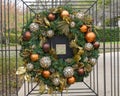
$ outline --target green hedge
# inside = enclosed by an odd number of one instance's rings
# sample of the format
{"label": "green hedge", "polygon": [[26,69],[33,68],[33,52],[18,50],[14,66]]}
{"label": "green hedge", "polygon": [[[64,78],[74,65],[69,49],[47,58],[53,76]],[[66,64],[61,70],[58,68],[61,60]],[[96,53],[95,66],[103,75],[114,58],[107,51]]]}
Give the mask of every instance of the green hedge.
{"label": "green hedge", "polygon": [[106,28],[105,30],[101,28],[96,30],[97,32],[99,41],[103,42],[103,41],[107,42],[120,41],[120,32],[119,28]]}
{"label": "green hedge", "polygon": [[[100,42],[106,41],[105,42],[113,42],[113,41],[120,41],[120,29],[117,28],[107,28],[104,30],[102,28],[99,28],[99,29],[98,28],[96,29],[97,35],[98,37],[97,37],[99,39]],[[15,33],[10,33],[10,43],[18,43],[19,41],[20,34],[17,34],[17,39],[16,39],[16,34]],[[9,40],[8,34],[6,34],[7,40]],[[16,40],[17,40],[17,41]]]}
{"label": "green hedge", "polygon": [[19,41],[20,33],[19,35],[18,33],[16,38],[16,34],[12,33],[9,34],[11,35],[6,34],[7,40],[9,43],[18,43]]}

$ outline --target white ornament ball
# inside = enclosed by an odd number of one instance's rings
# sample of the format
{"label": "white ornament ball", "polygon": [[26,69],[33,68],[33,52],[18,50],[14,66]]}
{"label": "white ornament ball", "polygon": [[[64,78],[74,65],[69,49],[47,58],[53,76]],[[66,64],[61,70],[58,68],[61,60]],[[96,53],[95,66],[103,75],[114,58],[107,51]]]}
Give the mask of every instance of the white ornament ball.
{"label": "white ornament ball", "polygon": [[34,69],[34,65],[30,63],[28,63],[26,67],[26,68],[28,71],[32,71]]}
{"label": "white ornament ball", "polygon": [[52,37],[54,36],[54,31],[52,30],[48,30],[47,33],[47,37],[51,38]]}
{"label": "white ornament ball", "polygon": [[90,61],[90,64],[94,66],[97,62],[96,58],[90,58],[89,63]]}
{"label": "white ornament ball", "polygon": [[39,30],[39,24],[35,23],[31,23],[30,26],[30,31],[35,31]]}
{"label": "white ornament ball", "polygon": [[80,12],[79,11],[76,15],[76,18],[81,19],[83,19],[84,15],[84,13]]}
{"label": "white ornament ball", "polygon": [[70,24],[70,27],[73,28],[74,28],[76,24],[74,24],[76,23],[72,21]]}
{"label": "white ornament ball", "polygon": [[51,80],[53,81],[52,82],[54,86],[59,86],[60,82],[59,78],[55,78]]}
{"label": "white ornament ball", "polygon": [[74,71],[72,67],[65,67],[63,71],[65,77],[68,78],[73,76],[74,75]]}
{"label": "white ornament ball", "polygon": [[85,46],[85,50],[89,51],[93,49],[93,47],[92,43],[86,43]]}
{"label": "white ornament ball", "polygon": [[47,57],[42,57],[40,60],[40,64],[42,68],[47,68],[51,65],[51,61],[50,57],[46,56]]}

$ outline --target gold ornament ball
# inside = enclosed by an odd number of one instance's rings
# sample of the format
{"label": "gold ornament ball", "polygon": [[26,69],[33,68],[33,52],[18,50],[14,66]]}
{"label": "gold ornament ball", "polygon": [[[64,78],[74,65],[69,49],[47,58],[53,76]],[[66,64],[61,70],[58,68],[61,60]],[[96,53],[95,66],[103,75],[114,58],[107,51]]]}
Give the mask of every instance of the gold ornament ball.
{"label": "gold ornament ball", "polygon": [[73,76],[69,78],[68,77],[67,82],[69,84],[74,84],[76,80],[74,76]]}
{"label": "gold ornament ball", "polygon": [[80,27],[80,31],[84,33],[88,31],[88,29],[87,25],[83,25]]}
{"label": "gold ornament ball", "polygon": [[38,60],[39,59],[39,55],[37,54],[31,54],[30,57],[31,61],[33,61],[33,62]]}
{"label": "gold ornament ball", "polygon": [[88,43],[90,43],[94,41],[95,41],[96,37],[95,33],[93,32],[88,32],[87,34],[86,32],[85,38]]}
{"label": "gold ornament ball", "polygon": [[46,70],[45,69],[42,73],[42,76],[45,78],[49,78],[50,76],[50,71]]}
{"label": "gold ornament ball", "polygon": [[70,16],[69,12],[67,10],[63,10],[61,14],[62,19],[63,17],[67,17]]}

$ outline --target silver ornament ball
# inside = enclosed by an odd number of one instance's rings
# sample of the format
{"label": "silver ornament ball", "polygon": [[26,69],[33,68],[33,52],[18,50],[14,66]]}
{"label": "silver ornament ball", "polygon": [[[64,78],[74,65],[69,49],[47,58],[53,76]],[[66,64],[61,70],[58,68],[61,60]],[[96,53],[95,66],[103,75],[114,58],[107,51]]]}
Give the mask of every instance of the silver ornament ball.
{"label": "silver ornament ball", "polygon": [[47,32],[47,36],[50,38],[54,36],[54,31],[52,30],[48,30]]}
{"label": "silver ornament ball", "polygon": [[60,82],[59,78],[54,78],[52,81],[53,85],[55,86],[59,86]]}
{"label": "silver ornament ball", "polygon": [[71,14],[70,13],[70,18],[73,19],[75,18],[75,15]]}
{"label": "silver ornament ball", "polygon": [[39,30],[39,24],[35,23],[31,23],[30,26],[30,31],[35,31]]}
{"label": "silver ornament ball", "polygon": [[84,62],[88,62],[88,57],[85,57],[84,60]]}
{"label": "silver ornament ball", "polygon": [[51,61],[50,57],[46,56],[47,57],[42,57],[40,60],[40,64],[42,68],[47,68],[51,65]]}
{"label": "silver ornament ball", "polygon": [[84,17],[84,13],[80,12],[79,12],[76,14],[76,18],[81,19],[85,18]]}
{"label": "silver ornament ball", "polygon": [[32,71],[34,69],[34,65],[30,63],[28,63],[26,67],[26,68],[28,71]]}
{"label": "silver ornament ball", "polygon": [[76,24],[74,24],[76,23],[72,21],[70,24],[70,27],[73,28],[74,28]]}
{"label": "silver ornament ball", "polygon": [[72,67],[65,67],[63,71],[65,77],[68,78],[73,76],[74,75],[74,71]]}
{"label": "silver ornament ball", "polygon": [[96,58],[90,58],[89,63],[90,61],[90,64],[94,66],[97,62]]}
{"label": "silver ornament ball", "polygon": [[86,43],[85,46],[85,50],[89,51],[93,49],[93,45],[90,43]]}

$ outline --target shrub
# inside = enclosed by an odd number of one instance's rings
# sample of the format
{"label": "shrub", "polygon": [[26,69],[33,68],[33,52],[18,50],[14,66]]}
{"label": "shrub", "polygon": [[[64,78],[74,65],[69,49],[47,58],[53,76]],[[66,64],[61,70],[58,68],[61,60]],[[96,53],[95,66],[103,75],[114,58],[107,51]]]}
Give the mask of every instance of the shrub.
{"label": "shrub", "polygon": [[6,34],[7,40],[9,43],[18,43],[19,41],[20,33],[19,35],[18,33],[16,38],[16,34],[12,33],[9,34],[11,35]]}
{"label": "shrub", "polygon": [[102,42],[104,41],[107,42],[120,41],[120,32],[119,28],[106,28],[105,30],[100,28],[101,29],[97,29],[97,32],[99,40]]}

